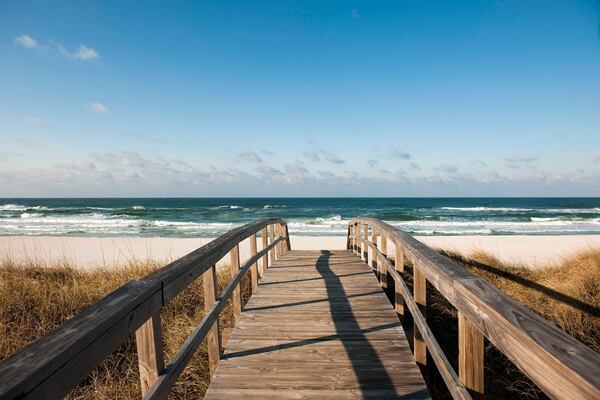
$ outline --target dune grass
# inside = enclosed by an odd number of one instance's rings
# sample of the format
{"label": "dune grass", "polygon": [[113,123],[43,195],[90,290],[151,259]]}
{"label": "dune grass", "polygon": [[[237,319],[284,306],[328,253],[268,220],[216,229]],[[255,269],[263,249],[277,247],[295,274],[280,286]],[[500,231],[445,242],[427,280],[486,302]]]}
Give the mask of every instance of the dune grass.
{"label": "dune grass", "polygon": [[[0,263],[0,359],[4,359],[22,347],[43,335],[127,281],[141,278],[160,266],[152,263],[135,263],[118,269],[102,270],[77,270],[66,265],[45,266],[32,264],[19,265],[7,261]],[[539,270],[531,270],[515,265],[507,265],[484,253],[476,253],[468,258],[454,254],[447,255],[491,283],[596,351],[600,351],[600,250],[590,250],[576,255],[564,261],[559,267]],[[130,339],[115,351],[69,395],[69,399],[88,399],[141,398],[134,340]],[[202,282],[198,280],[167,305],[161,313],[163,329],[165,360],[169,360],[201,319],[204,313]],[[535,399],[546,397],[500,353],[488,343],[486,350],[486,398],[514,398]],[[435,290],[428,290],[428,322],[449,358],[456,366],[457,352],[457,332],[456,311]],[[177,384],[171,397],[177,399],[201,398],[205,392],[209,381],[206,348],[204,344],[195,355]],[[443,383],[432,367],[427,370],[429,384],[435,398],[441,399],[448,398]],[[227,328],[233,325],[231,308],[228,306],[221,315],[221,328]],[[221,269],[218,275],[218,286],[221,291],[229,279],[229,269]],[[248,298],[250,281],[247,276],[242,283],[243,298]],[[410,286],[410,264],[405,276]]]}

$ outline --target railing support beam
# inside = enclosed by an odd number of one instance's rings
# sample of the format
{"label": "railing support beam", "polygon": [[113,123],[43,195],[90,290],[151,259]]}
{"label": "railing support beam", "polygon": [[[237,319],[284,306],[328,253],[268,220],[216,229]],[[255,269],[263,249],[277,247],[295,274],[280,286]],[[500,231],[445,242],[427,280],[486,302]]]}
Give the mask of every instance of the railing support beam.
{"label": "railing support beam", "polygon": [[[234,316],[234,320],[238,320],[237,319],[241,313],[242,308],[241,305],[241,295],[240,284],[238,283],[235,288],[232,295],[232,303]],[[239,250],[239,244],[237,244],[230,250],[231,275],[232,279],[236,275],[239,270],[240,265]]]}
{"label": "railing support beam", "polygon": [[[207,343],[210,374],[212,378],[219,362],[221,355],[221,344],[218,317],[207,334]],[[217,279],[215,266],[213,266],[202,275],[204,295],[204,311],[208,313],[216,301],[217,287]]]}
{"label": "railing support beam", "polygon": [[458,312],[459,346],[459,377],[461,381],[475,399],[479,399],[483,398],[484,388],[484,337],[480,331],[468,320],[462,312]]}
{"label": "railing support beam", "polygon": [[[426,278],[418,268],[414,263],[413,268],[413,278],[414,299],[424,317],[426,317]],[[414,327],[414,356],[417,363],[422,366],[426,366],[427,354],[427,348],[421,332],[415,324]]]}
{"label": "railing support beam", "polygon": [[155,383],[162,372],[164,368],[163,350],[161,330],[160,312],[157,312],[141,326],[136,330],[135,334],[142,395],[145,395]]}

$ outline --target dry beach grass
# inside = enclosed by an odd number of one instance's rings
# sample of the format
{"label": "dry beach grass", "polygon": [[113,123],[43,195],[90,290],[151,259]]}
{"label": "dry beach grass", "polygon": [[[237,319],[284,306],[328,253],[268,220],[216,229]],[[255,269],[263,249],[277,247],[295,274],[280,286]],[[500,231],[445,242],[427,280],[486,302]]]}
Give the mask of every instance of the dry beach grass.
{"label": "dry beach grass", "polygon": [[[7,260],[0,265],[0,359],[5,358],[30,342],[38,338],[127,281],[141,278],[160,266],[152,263],[134,263],[118,269],[102,270],[77,270],[65,265],[44,266],[30,263],[17,265]],[[504,264],[484,253],[475,254],[469,258],[454,254],[446,254],[473,272],[488,280],[514,298],[552,322],[596,351],[600,349],[600,250],[588,250],[567,259],[558,268],[534,270]],[[68,398],[75,399],[92,399],[139,398],[140,392],[134,341],[130,339],[101,364]],[[202,283],[198,280],[170,303],[161,313],[164,330],[165,357],[168,361],[203,316]],[[491,346],[486,347],[486,398],[545,398],[542,394],[509,362]],[[451,360],[456,360],[456,313],[442,298],[430,290],[428,318],[434,332]],[[207,354],[204,345],[199,350],[176,386],[172,398],[182,399],[202,397],[208,383]],[[445,398],[443,385],[432,371],[430,381],[435,398]],[[232,313],[228,307],[223,314],[221,327],[232,327]],[[221,291],[229,278],[228,270],[220,269],[218,285]],[[247,277],[242,283],[244,296],[249,294]]]}

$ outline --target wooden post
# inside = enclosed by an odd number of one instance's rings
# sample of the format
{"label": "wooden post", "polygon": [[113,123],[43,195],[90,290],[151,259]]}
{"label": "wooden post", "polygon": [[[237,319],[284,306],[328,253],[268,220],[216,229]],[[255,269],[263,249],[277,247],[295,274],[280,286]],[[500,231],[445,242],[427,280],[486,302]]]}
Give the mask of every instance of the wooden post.
{"label": "wooden post", "polygon": [[[277,244],[278,258],[279,260],[283,254],[283,242],[281,241]],[[283,232],[282,227],[280,224],[277,224],[277,237],[278,239],[282,237],[283,236],[282,233]]]}
{"label": "wooden post", "polygon": [[365,262],[368,263],[368,259],[369,249],[367,242],[369,238],[368,237],[368,231],[369,227],[368,224],[364,224],[363,227],[363,245],[362,250],[363,254],[362,255]]}
{"label": "wooden post", "polygon": [[[400,290],[400,285],[396,284],[395,287],[395,310],[401,319],[404,315],[404,303],[403,296]],[[399,272],[401,277],[404,270],[404,258],[401,247],[397,243],[393,243],[395,244],[395,270]]]}
{"label": "wooden post", "polygon": [[143,396],[150,390],[157,380],[159,375],[163,372],[164,365],[160,317],[160,313],[157,312],[141,326],[135,332],[141,388]]}
{"label": "wooden post", "polygon": [[[221,348],[219,332],[219,320],[217,318],[207,335],[207,341],[210,375],[213,376],[219,362],[221,354]],[[207,313],[216,301],[217,285],[216,269],[214,265],[211,268],[204,272],[202,276],[204,295],[204,309]]]}
{"label": "wooden post", "polygon": [[291,245],[289,236],[289,232],[287,224],[285,226],[285,233],[286,241],[285,239],[286,244],[285,249],[286,247],[286,253],[291,250]]}
{"label": "wooden post", "polygon": [[362,229],[362,225],[363,224],[357,223],[355,227],[355,254],[359,256],[361,256],[361,246],[360,237]]}
{"label": "wooden post", "polygon": [[[275,238],[275,234],[274,229],[275,225],[273,224],[274,225],[269,225],[270,241],[269,243],[273,243]],[[275,249],[273,248],[271,248],[270,252],[271,262],[271,266],[276,259],[275,254]]]}
{"label": "wooden post", "polygon": [[[265,249],[268,245],[267,229],[266,227],[261,230],[262,245],[262,249]],[[261,275],[265,273],[268,267],[268,253],[265,253],[262,258]]]}
{"label": "wooden post", "polygon": [[[258,261],[254,262],[251,267],[251,271],[252,293],[254,293],[258,286]],[[257,238],[256,234],[252,234],[250,238],[250,256],[253,257],[257,254]]]}
{"label": "wooden post", "polygon": [[[377,231],[374,224],[373,226],[372,224],[371,242],[373,243],[374,247],[377,247]],[[378,258],[374,251],[372,251],[371,262],[371,267],[377,274],[377,260]]]}
{"label": "wooden post", "polygon": [[[380,283],[385,293],[388,286],[388,281],[387,264],[384,259],[380,260]],[[387,258],[387,238],[383,232],[381,232],[381,248],[380,250],[383,254],[382,258]]]}
{"label": "wooden post", "polygon": [[475,400],[483,398],[484,388],[484,338],[482,333],[465,317],[463,313],[458,312],[459,344],[459,377],[461,381],[468,390]]}
{"label": "wooden post", "polygon": [[[416,263],[413,263],[413,279],[414,299],[425,319],[426,316],[426,278],[418,269]],[[426,366],[427,353],[427,349],[422,335],[415,323],[414,328],[414,351],[415,361],[422,366]]]}
{"label": "wooden post", "polygon": [[[237,319],[241,313],[241,295],[240,284],[238,283],[235,288],[232,294],[232,303],[234,316],[234,320],[238,320]],[[239,270],[240,265],[239,252],[239,244],[237,244],[230,250],[231,274],[232,278],[236,275]]]}

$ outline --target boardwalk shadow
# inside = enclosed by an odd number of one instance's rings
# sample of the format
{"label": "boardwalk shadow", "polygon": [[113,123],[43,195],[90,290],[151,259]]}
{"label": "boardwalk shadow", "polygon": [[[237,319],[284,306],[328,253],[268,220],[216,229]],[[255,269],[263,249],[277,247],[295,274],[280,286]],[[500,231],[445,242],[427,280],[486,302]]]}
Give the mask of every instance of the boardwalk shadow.
{"label": "boardwalk shadow", "polygon": [[[329,264],[331,252],[323,249],[317,261],[316,269],[323,278],[329,298],[331,315],[335,326],[337,335],[342,343],[350,360],[364,398],[394,397],[396,393],[393,382],[377,353],[362,330],[353,314],[352,308],[339,276],[332,271]],[[371,395],[370,391],[377,390],[377,395]],[[365,363],[366,358],[369,362]]]}

